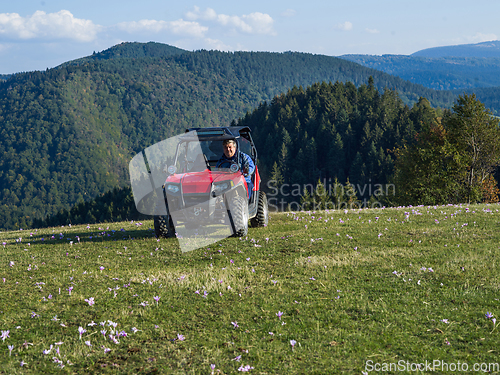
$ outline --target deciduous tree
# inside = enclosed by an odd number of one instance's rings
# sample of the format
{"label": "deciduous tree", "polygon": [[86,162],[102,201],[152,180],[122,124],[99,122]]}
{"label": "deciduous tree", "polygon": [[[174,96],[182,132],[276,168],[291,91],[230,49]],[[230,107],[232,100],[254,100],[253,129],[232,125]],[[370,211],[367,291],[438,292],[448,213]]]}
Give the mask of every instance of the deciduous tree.
{"label": "deciduous tree", "polygon": [[459,97],[451,112],[447,112],[444,117],[443,122],[449,134],[450,141],[457,149],[461,155],[466,168],[465,178],[463,182],[465,186],[467,202],[476,201],[481,199],[482,193],[481,189],[483,184],[494,170],[500,163],[500,138],[499,119],[491,114],[491,112],[485,108],[484,104],[477,100],[475,94],[469,95],[466,94]]}

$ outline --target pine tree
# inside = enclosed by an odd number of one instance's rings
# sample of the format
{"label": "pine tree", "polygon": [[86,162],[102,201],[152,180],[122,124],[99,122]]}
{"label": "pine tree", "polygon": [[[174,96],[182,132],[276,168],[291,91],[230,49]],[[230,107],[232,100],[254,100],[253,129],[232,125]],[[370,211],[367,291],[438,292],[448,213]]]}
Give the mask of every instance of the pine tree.
{"label": "pine tree", "polygon": [[286,129],[283,129],[283,140],[281,148],[279,153],[278,166],[280,170],[281,174],[283,178],[283,182],[290,182],[290,177],[289,173],[290,161],[289,148],[292,142],[291,138],[289,134]]}
{"label": "pine tree", "polygon": [[349,182],[349,178],[348,178],[345,186],[345,190],[344,190],[347,200],[347,207],[351,209],[358,208],[360,207],[360,203],[358,200],[355,189],[354,185],[353,185]]}
{"label": "pine tree", "polygon": [[341,184],[337,178],[335,178],[333,185],[330,187],[329,192],[330,198],[334,206],[334,208],[338,208],[339,209],[346,204],[346,198],[344,190],[344,186]]}
{"label": "pine tree", "polygon": [[316,143],[313,137],[308,142],[306,146],[306,149],[305,156],[307,167],[307,176],[309,177],[309,181],[316,177],[317,169],[318,169],[317,156],[317,150]]}
{"label": "pine tree", "polygon": [[345,160],[345,153],[343,143],[341,136],[337,133],[331,146],[328,155],[328,159],[327,170],[330,178],[337,178],[341,181],[344,181],[345,177],[344,169],[346,161]]}
{"label": "pine tree", "polygon": [[277,189],[280,189],[284,182],[284,180],[280,169],[277,162],[274,162],[269,182],[270,185]]}
{"label": "pine tree", "polygon": [[364,162],[360,152],[357,152],[356,156],[350,168],[350,171],[349,176],[352,180],[354,184],[361,186],[366,184],[366,166]]}
{"label": "pine tree", "polygon": [[306,211],[311,210],[314,205],[313,198],[310,194],[308,190],[305,188],[300,200],[301,207],[301,211],[302,210]]}
{"label": "pine tree", "polygon": [[333,207],[330,197],[328,193],[320,179],[319,178],[312,198],[312,201],[314,205],[314,210],[321,210],[332,209]]}

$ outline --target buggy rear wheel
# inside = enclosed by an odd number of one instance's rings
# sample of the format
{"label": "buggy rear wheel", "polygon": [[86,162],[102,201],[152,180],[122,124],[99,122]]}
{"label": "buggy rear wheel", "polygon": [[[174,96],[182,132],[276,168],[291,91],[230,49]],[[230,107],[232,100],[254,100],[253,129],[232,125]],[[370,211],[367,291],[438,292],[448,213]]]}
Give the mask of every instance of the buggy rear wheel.
{"label": "buggy rear wheel", "polygon": [[268,225],[268,216],[269,218],[268,204],[267,197],[265,193],[261,191],[259,191],[257,213],[255,217],[251,219],[251,223],[250,221],[252,227],[263,227]]}

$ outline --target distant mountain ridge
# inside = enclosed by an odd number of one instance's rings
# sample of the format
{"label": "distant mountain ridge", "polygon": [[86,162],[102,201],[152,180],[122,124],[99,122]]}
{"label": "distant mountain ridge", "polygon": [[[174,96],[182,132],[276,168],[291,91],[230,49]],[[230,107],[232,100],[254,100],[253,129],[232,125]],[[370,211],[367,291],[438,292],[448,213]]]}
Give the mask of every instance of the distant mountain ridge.
{"label": "distant mountain ridge", "polygon": [[497,41],[490,41],[473,44],[468,44],[445,46],[429,48],[421,50],[411,54],[411,56],[420,57],[436,58],[451,57],[462,57],[485,58],[500,58],[500,41],[496,40]]}
{"label": "distant mountain ridge", "polygon": [[439,47],[421,50],[411,55],[344,55],[340,57],[353,62],[394,75],[414,83],[437,90],[467,90],[477,88],[490,88],[500,86],[500,41],[493,41],[484,43]]}
{"label": "distant mountain ridge", "polygon": [[373,68],[423,86],[437,90],[447,90],[466,89],[484,87],[495,87],[500,86],[500,58],[494,57],[489,58],[459,57],[446,57],[432,58],[417,56],[395,55],[384,55],[380,56],[370,55],[345,55],[340,57],[367,67]]}

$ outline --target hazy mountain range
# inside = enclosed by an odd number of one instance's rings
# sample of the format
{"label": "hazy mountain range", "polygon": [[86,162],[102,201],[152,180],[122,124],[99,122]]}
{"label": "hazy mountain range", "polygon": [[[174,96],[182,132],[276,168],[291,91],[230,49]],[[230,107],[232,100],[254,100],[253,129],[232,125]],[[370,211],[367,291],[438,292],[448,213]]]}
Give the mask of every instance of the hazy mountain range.
{"label": "hazy mountain range", "polygon": [[500,58],[500,41],[491,41],[473,44],[468,44],[448,46],[436,47],[421,50],[414,53],[410,56],[418,57],[437,58],[449,57],[478,58]]}
{"label": "hazy mountain range", "polygon": [[355,62],[364,66],[379,70],[436,90],[460,90],[472,88],[500,87],[500,41],[492,41],[483,43],[438,47],[421,50],[410,55],[344,55],[339,57]]}

